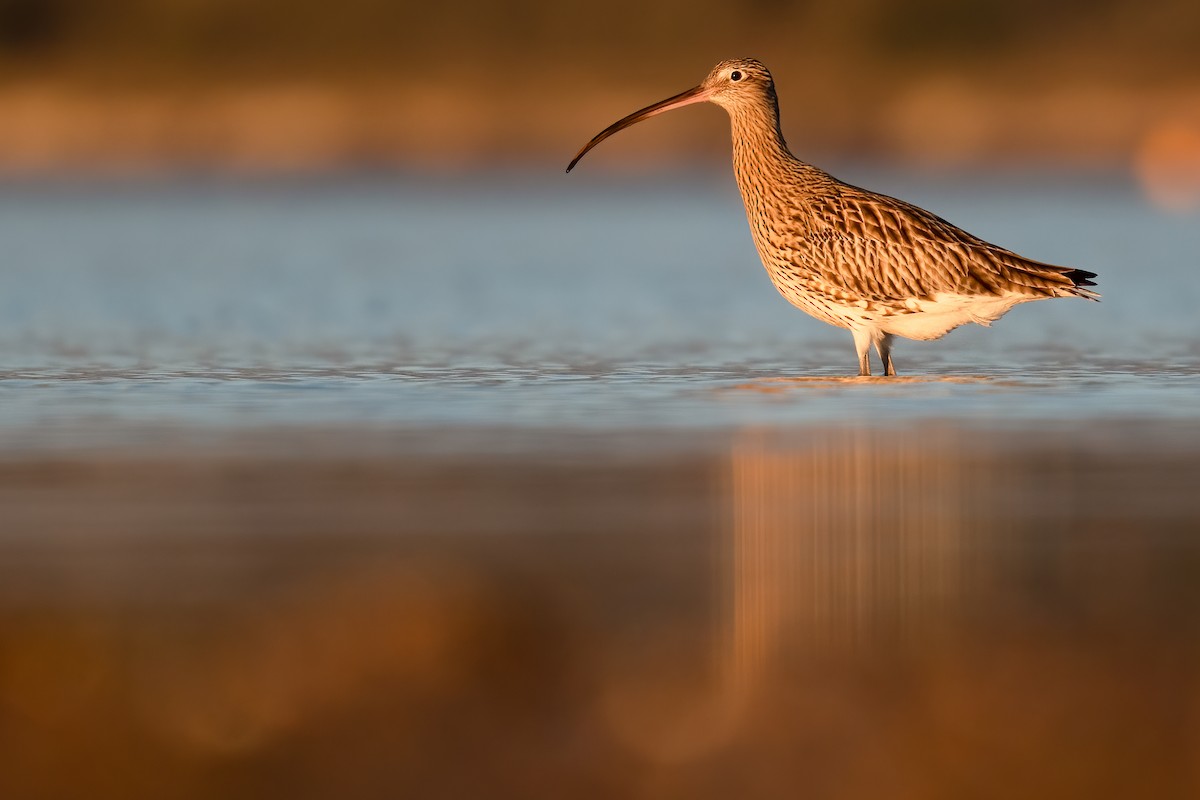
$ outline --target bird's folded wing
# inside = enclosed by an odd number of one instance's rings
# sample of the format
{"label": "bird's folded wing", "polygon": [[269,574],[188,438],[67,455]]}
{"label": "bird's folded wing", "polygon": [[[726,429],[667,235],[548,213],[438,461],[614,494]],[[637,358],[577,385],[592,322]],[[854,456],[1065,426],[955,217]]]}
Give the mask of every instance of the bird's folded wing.
{"label": "bird's folded wing", "polygon": [[940,294],[979,295],[1026,294],[1036,298],[1075,293],[1072,275],[1083,272],[1035,262],[987,242],[916,206],[885,196],[856,190],[829,197],[815,207],[807,234],[790,242],[788,250],[795,267],[834,294],[845,294],[845,299],[894,304],[913,299],[932,299]]}

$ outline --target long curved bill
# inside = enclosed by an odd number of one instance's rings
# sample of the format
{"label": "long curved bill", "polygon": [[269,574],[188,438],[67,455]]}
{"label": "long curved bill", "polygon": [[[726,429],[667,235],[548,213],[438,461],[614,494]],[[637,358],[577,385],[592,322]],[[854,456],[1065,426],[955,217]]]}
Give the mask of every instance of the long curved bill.
{"label": "long curved bill", "polygon": [[656,103],[633,113],[614,123],[598,134],[581,149],[571,161],[566,170],[568,174],[587,152],[612,135],[641,121],[670,110],[691,104],[708,101],[711,92],[700,85],[679,94]]}

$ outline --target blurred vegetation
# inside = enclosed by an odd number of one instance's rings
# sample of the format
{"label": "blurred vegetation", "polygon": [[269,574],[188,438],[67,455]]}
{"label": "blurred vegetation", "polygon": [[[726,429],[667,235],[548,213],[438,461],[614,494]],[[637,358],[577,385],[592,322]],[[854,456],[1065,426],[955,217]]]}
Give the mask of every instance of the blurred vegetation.
{"label": "blurred vegetation", "polygon": [[[812,1],[613,0],[597,6],[518,0],[504,3],[432,4],[387,0],[93,0],[0,0],[0,111],[0,164],[92,163],[120,150],[118,161],[163,161],[183,155],[203,163],[224,161],[230,146],[252,163],[276,136],[289,165],[367,160],[443,163],[516,156],[540,158],[551,147],[557,160],[617,115],[694,84],[718,58],[755,54],[773,67],[780,85],[788,134],[799,121],[808,147],[817,151],[973,161],[1008,154],[1048,154],[1080,162],[1125,160],[1153,120],[1189,115],[1200,97],[1200,5],[1191,0],[1063,0],[1050,4],[1035,0]],[[662,152],[669,140],[683,158],[717,148],[716,129],[665,121],[663,138],[639,134],[625,153]],[[309,117],[318,121],[298,151],[288,149],[288,136]],[[126,131],[130,116],[140,119],[138,131]],[[1082,145],[1070,142],[1074,126]],[[114,115],[109,98],[124,110]]]}
{"label": "blurred vegetation", "polygon": [[745,0],[733,6],[712,0],[609,0],[601,6],[551,3],[544,0],[435,4],[377,0],[177,0],[0,0],[0,44],[5,65],[67,70],[101,65],[117,73],[166,70],[173,75],[204,74],[223,65],[264,69],[304,70],[404,64],[435,57],[440,67],[477,68],[502,57],[531,65],[570,54],[594,68],[628,55],[664,64],[732,41],[792,49],[795,53],[841,51],[892,64],[939,61],[1010,61],[1024,53],[1050,48],[1074,56],[1107,56],[1117,72],[1185,69],[1192,77],[1200,75],[1194,44],[1200,40],[1200,6],[1190,0],[1093,0],[1060,0],[1050,4],[1036,0],[909,0],[850,0],[838,3]]}

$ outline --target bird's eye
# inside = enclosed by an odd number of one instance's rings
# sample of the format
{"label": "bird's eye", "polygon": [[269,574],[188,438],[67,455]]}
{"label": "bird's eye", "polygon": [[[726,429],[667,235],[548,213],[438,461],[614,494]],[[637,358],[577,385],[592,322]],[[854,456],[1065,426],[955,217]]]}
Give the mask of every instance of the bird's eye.
{"label": "bird's eye", "polygon": [[742,80],[742,72],[735,70],[730,75],[730,80],[736,82]]}

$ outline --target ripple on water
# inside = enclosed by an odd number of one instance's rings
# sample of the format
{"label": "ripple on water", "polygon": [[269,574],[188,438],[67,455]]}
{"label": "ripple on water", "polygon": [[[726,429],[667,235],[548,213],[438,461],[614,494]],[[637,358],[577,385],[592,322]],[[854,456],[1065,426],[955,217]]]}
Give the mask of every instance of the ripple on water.
{"label": "ripple on water", "polygon": [[[722,182],[652,181],[581,198],[558,183],[481,183],[437,190],[411,179],[366,187],[352,180],[324,182],[318,192],[234,184],[205,188],[167,182],[108,195],[72,187],[40,188],[32,203],[20,187],[0,187],[0,239],[21,258],[4,259],[0,341],[0,435],[52,439],[73,425],[153,424],[242,429],[261,425],[500,426],[594,430],[695,428],[712,430],[759,424],[823,424],[853,419],[885,424],[927,418],[990,422],[1129,417],[1178,419],[1199,416],[1200,341],[1191,311],[1200,304],[1200,286],[1181,253],[1200,251],[1200,228],[1152,214],[1119,187],[1087,184],[1024,193],[977,175],[964,184],[906,186],[903,175],[868,182],[937,211],[954,209],[956,223],[1048,260],[1098,271],[1104,303],[1056,301],[1016,309],[990,330],[968,326],[935,343],[900,343],[899,379],[850,378],[855,361],[848,335],[806,318],[774,295],[758,266],[735,195]],[[1119,246],[1098,244],[1119,228]]]}

